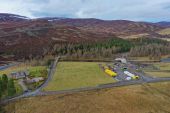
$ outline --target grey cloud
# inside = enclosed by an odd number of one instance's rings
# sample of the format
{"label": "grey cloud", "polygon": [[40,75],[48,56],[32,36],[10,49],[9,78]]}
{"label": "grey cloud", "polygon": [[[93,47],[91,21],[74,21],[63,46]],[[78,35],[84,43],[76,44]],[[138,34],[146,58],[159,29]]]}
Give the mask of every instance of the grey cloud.
{"label": "grey cloud", "polygon": [[43,17],[52,16],[58,17],[65,16],[63,17],[83,18],[89,18],[110,19],[110,20],[117,19],[126,19],[140,21],[165,21],[170,20],[170,1],[168,0],[14,0],[0,0],[0,11],[3,12],[14,13],[35,18],[36,17]]}

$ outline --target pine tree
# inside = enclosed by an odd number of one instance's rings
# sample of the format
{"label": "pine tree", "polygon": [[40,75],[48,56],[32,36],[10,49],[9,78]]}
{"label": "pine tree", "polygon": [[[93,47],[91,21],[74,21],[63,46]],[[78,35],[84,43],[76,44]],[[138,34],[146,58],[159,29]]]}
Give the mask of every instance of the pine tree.
{"label": "pine tree", "polygon": [[2,75],[2,81],[1,79],[2,83],[2,91],[5,91],[7,89],[8,79],[7,75],[5,74]]}
{"label": "pine tree", "polygon": [[8,84],[8,96],[12,96],[16,94],[16,90],[13,79],[9,79]]}
{"label": "pine tree", "polygon": [[0,100],[2,96],[2,81],[0,76]]}

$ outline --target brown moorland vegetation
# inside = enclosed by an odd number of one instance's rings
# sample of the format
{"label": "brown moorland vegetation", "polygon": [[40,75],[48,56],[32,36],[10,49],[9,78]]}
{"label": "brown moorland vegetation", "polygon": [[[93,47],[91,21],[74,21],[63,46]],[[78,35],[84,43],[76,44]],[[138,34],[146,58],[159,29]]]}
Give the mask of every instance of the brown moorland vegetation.
{"label": "brown moorland vegetation", "polygon": [[[120,37],[125,38],[129,36],[142,36],[138,34],[147,34],[147,36],[152,37],[150,38],[155,37],[162,38],[161,34],[156,33],[165,28],[161,26],[155,24],[143,22],[138,22],[123,20],[119,20],[107,21],[96,19],[85,19],[53,18],[47,18],[31,19],[27,19],[25,20],[16,18],[16,14],[13,19],[13,15],[7,14],[0,14],[0,16],[6,17],[6,20],[0,20],[0,54],[11,54],[11,53],[18,57],[22,58],[25,57],[30,58],[40,55],[38,56],[43,56],[49,53],[51,49],[54,45],[54,43],[69,42],[79,43],[80,42],[84,42],[101,41],[106,40],[111,37]],[[165,37],[168,38],[168,36]]]}
{"label": "brown moorland vegetation", "polygon": [[22,99],[16,102],[13,102],[5,106],[5,109],[10,113],[64,113],[130,113],[169,113],[170,111],[170,96],[169,91],[170,93],[169,85],[170,87],[170,82],[163,82],[165,83],[160,83],[146,84],[133,86],[119,87],[115,88],[90,91],[83,92],[71,94],[63,94],[59,95],[43,96],[33,97]]}

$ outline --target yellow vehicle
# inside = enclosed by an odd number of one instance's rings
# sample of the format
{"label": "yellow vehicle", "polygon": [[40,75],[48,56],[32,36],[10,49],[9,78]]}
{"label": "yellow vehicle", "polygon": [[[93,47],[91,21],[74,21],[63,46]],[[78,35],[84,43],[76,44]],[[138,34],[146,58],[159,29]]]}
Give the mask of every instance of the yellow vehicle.
{"label": "yellow vehicle", "polygon": [[139,76],[135,75],[135,78],[138,79],[139,79]]}
{"label": "yellow vehicle", "polygon": [[136,75],[131,78],[133,79],[139,79],[139,76]]}
{"label": "yellow vehicle", "polygon": [[113,70],[107,69],[105,69],[105,73],[112,77],[118,76],[117,75],[117,73],[112,71]]}

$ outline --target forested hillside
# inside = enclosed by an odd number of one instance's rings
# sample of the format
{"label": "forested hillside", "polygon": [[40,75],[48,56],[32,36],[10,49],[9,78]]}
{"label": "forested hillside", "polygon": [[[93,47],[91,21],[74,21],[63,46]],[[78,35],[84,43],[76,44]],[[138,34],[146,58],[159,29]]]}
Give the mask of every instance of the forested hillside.
{"label": "forested hillside", "polygon": [[79,44],[73,43],[63,43],[62,45],[58,45],[56,44],[53,48],[53,52],[51,52],[55,55],[58,55],[65,56],[69,58],[87,58],[85,59],[94,58],[113,58],[116,54],[121,53],[130,53],[127,55],[135,57],[148,57],[151,59],[155,59],[159,60],[160,59],[162,55],[166,55],[170,54],[170,44],[168,41],[160,40],[162,39],[144,38],[132,39],[128,40],[115,37],[109,40],[100,42],[78,43]]}
{"label": "forested hillside", "polygon": [[146,56],[150,58],[151,59],[155,59],[160,60],[162,55],[166,55],[170,54],[170,44],[169,42],[158,39],[142,38],[137,38],[139,39],[135,39],[131,41],[136,45],[132,48],[131,49],[129,55],[129,56],[138,57],[146,57]]}
{"label": "forested hillside", "polygon": [[109,40],[101,42],[97,42],[79,43],[78,44],[72,43],[63,43],[62,45],[58,45],[56,44],[53,49],[53,54],[58,55],[69,57],[78,58],[110,58],[116,54],[130,51],[130,50],[133,46],[133,45],[130,41],[114,37],[116,38],[112,38]]}

